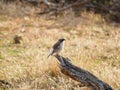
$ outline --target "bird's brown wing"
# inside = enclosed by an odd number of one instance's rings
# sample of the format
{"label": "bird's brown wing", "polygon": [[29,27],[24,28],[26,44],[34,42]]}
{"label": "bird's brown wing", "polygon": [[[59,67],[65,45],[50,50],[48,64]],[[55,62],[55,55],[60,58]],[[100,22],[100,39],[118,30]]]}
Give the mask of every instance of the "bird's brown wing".
{"label": "bird's brown wing", "polygon": [[60,49],[60,42],[56,42],[58,43],[55,43],[53,47],[54,51],[54,52],[59,49]]}

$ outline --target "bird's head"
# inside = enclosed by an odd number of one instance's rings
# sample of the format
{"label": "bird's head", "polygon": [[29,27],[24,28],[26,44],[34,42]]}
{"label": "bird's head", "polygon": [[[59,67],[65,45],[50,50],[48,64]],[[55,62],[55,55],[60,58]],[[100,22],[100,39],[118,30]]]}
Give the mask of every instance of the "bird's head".
{"label": "bird's head", "polygon": [[58,40],[60,41],[58,42],[62,42],[66,40],[63,38]]}

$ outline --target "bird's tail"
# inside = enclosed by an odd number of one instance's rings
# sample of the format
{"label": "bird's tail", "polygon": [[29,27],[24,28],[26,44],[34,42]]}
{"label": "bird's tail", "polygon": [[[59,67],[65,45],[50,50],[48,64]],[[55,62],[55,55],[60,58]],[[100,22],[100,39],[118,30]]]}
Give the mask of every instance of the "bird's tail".
{"label": "bird's tail", "polygon": [[54,52],[51,53],[46,57],[49,58],[49,56],[53,55]]}
{"label": "bird's tail", "polygon": [[48,59],[50,55],[51,57],[51,54],[50,53],[47,57]]}
{"label": "bird's tail", "polygon": [[49,58],[49,56],[50,56],[53,55],[54,51],[52,47],[50,50],[50,51],[49,55],[46,57]]}

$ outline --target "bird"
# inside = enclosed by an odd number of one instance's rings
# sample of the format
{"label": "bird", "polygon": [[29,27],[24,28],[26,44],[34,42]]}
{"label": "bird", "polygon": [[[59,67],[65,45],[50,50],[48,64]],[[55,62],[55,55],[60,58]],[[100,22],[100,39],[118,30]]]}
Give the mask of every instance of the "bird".
{"label": "bird", "polygon": [[50,52],[48,56],[47,57],[48,59],[50,55],[51,57],[51,55],[56,54],[56,55],[60,53],[60,50],[61,52],[64,48],[64,43],[65,39],[63,38],[62,38],[58,40],[53,46],[50,50]]}

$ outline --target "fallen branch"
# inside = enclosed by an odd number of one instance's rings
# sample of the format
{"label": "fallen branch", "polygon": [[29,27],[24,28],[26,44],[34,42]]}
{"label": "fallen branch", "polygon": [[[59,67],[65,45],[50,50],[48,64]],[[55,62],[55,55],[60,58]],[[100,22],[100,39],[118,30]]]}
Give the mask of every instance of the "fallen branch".
{"label": "fallen branch", "polygon": [[[58,13],[62,11],[64,11],[71,8],[71,7],[78,6],[82,6],[90,2],[90,0],[78,1],[74,2],[74,3],[66,5],[63,6],[62,4],[62,6],[59,4],[52,3],[47,1],[49,0],[44,0],[44,3],[49,6],[53,6],[55,7],[50,7],[46,10],[42,12],[36,14],[44,15],[42,14],[46,14],[52,12],[54,15],[54,13]],[[60,6],[61,6],[61,7],[60,8]]]}
{"label": "fallen branch", "polygon": [[97,77],[91,73],[85,70],[74,65],[70,62],[71,60],[67,58],[61,57],[63,56],[55,55],[55,57],[59,60],[60,64],[60,68],[62,73],[79,82],[86,86],[92,86],[93,88],[93,90],[115,90],[113,88],[106,83],[101,80]]}
{"label": "fallen branch", "polygon": [[43,0],[43,2],[49,6],[59,6],[59,4],[57,4],[50,2],[47,0]]}

